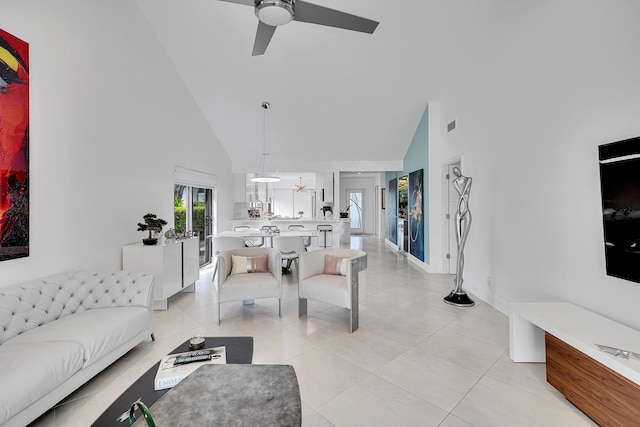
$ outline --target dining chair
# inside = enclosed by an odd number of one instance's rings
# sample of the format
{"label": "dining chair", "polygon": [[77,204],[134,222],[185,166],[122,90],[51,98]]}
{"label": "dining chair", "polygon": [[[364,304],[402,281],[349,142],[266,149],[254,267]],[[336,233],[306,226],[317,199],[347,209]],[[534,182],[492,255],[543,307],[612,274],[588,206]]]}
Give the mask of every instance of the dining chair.
{"label": "dining chair", "polygon": [[[304,230],[304,225],[300,224],[292,224],[288,226],[288,230],[293,231],[300,230]],[[311,246],[311,237],[303,237],[305,248],[307,248]]]}
{"label": "dining chair", "polygon": [[212,238],[212,251],[213,257],[215,264],[213,275],[213,280],[215,280],[216,275],[218,267],[217,259],[217,255],[221,252],[225,250],[243,248],[245,247],[245,243],[244,239],[240,237],[224,236],[217,236]]}
{"label": "dining chair", "polygon": [[292,262],[295,262],[296,266],[296,271],[298,271],[298,262],[299,254],[305,252],[306,250],[303,237],[291,236],[273,236],[273,248],[280,251],[283,263],[286,261],[286,266],[281,267],[284,274],[290,270]]}

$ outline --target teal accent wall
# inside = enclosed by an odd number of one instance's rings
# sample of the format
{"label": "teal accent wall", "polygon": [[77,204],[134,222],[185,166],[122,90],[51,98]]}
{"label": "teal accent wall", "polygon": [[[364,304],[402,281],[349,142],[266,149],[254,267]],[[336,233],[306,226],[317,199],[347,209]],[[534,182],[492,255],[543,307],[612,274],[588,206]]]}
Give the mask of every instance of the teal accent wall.
{"label": "teal accent wall", "polygon": [[414,136],[405,156],[403,164],[404,170],[402,175],[421,169],[424,169],[426,178],[426,173],[428,166],[428,106],[424,112],[416,130]]}
{"label": "teal accent wall", "polygon": [[[424,242],[424,262],[428,265],[430,261],[429,222],[429,161],[428,155],[429,147],[428,129],[429,131],[429,121],[428,106],[427,106],[419,122],[410,145],[403,159],[403,171],[386,172],[385,177],[386,181],[385,186],[387,186],[389,181],[392,179],[407,175],[411,172],[422,169],[424,178],[423,187],[423,205],[424,213],[423,220],[425,241]],[[391,216],[396,217],[396,213],[387,210],[386,214],[388,225]]]}

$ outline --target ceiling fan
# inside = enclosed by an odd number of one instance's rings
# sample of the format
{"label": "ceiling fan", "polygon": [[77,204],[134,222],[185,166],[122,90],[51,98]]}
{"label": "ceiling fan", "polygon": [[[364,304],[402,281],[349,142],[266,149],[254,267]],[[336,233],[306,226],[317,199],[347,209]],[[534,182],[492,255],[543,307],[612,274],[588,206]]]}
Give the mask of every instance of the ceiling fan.
{"label": "ceiling fan", "polygon": [[259,20],[252,56],[263,55],[277,27],[288,23],[292,20],[362,32],[372,34],[378,26],[378,22],[339,11],[316,5],[300,0],[219,0],[254,7],[255,13]]}
{"label": "ceiling fan", "polygon": [[306,185],[302,185],[302,181],[301,183],[302,177],[299,177],[300,182],[299,186],[298,184],[294,184],[294,185],[296,188],[295,192],[302,192],[306,193]]}

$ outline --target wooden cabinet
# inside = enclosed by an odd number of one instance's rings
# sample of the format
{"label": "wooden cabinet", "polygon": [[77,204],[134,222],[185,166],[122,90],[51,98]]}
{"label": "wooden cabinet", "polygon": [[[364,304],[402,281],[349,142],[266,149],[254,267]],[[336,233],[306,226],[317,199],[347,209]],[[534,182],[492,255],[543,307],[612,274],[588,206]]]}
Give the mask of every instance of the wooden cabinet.
{"label": "wooden cabinet", "polygon": [[168,298],[177,293],[195,284],[199,277],[199,245],[198,238],[190,238],[149,246],[139,243],[123,246],[123,270],[130,272],[147,272],[154,275],[154,309],[164,310],[168,309]]}
{"label": "wooden cabinet", "polygon": [[636,426],[640,417],[640,408],[637,403],[640,399],[640,368],[637,360],[620,357],[600,351],[598,344],[640,352],[640,332],[571,303],[563,302],[511,302],[510,307],[510,357],[515,362],[546,362],[547,381],[577,407],[601,426]]}
{"label": "wooden cabinet", "polygon": [[637,404],[640,399],[640,386],[550,334],[546,332],[545,336],[546,350],[546,374],[548,383],[558,390],[572,403],[601,426],[635,426],[640,418],[640,409]]}

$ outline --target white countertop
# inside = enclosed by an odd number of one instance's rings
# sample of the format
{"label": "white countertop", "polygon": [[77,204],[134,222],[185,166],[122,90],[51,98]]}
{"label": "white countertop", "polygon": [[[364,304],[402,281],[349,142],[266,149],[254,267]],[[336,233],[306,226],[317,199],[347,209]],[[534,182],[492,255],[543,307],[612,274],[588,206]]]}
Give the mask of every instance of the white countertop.
{"label": "white countertop", "polygon": [[198,235],[193,237],[189,237],[173,239],[163,238],[158,238],[157,244],[153,245],[146,245],[142,243],[142,241],[133,242],[124,246],[138,246],[153,247],[157,247],[168,246],[176,244],[180,242],[194,239],[198,239]]}
{"label": "white countertop", "polygon": [[252,223],[265,222],[271,223],[272,222],[281,222],[304,223],[316,223],[339,222],[349,222],[350,218],[337,218],[329,219],[319,218],[315,219],[311,218],[275,218],[271,219],[266,217],[265,218],[247,219],[235,219],[230,221],[233,223],[237,223],[241,222],[243,223],[248,222]]}

